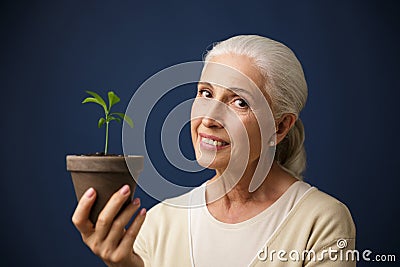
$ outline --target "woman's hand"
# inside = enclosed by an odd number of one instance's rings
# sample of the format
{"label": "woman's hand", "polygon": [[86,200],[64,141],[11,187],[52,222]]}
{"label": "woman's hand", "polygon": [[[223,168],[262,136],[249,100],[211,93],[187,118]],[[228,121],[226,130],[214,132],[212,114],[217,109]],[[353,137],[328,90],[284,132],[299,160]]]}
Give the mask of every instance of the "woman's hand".
{"label": "woman's hand", "polygon": [[126,266],[144,266],[142,259],[133,250],[133,244],[145,218],[146,210],[143,208],[138,214],[128,229],[124,228],[140,206],[140,200],[137,198],[131,203],[118,215],[121,208],[130,195],[130,189],[128,185],[124,185],[118,192],[114,193],[104,208],[101,212],[95,226],[89,219],[89,215],[91,208],[95,201],[96,197],[96,191],[92,188],[88,189],[80,200],[72,217],[72,221],[81,234],[84,242],[87,246],[109,266],[121,267]]}

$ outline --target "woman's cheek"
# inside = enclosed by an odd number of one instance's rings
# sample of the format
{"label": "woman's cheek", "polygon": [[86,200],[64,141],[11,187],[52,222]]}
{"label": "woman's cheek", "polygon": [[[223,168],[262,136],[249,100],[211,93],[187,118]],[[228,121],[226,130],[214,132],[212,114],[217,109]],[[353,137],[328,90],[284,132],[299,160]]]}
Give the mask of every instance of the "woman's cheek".
{"label": "woman's cheek", "polygon": [[251,150],[259,150],[261,146],[261,137],[260,132],[259,125],[256,118],[253,114],[251,114],[242,117],[242,122],[245,128],[247,133],[247,137],[249,141]]}
{"label": "woman's cheek", "polygon": [[195,143],[198,137],[198,128],[201,122],[201,119],[197,118],[198,119],[191,119],[190,125],[191,127],[191,134],[193,145],[195,145]]}

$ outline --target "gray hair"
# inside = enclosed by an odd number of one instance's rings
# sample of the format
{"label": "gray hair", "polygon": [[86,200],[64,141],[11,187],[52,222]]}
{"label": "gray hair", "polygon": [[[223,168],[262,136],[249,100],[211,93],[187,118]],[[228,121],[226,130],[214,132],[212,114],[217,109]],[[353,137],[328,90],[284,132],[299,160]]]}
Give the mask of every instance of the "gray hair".
{"label": "gray hair", "polygon": [[204,60],[208,61],[213,57],[219,55],[231,54],[244,55],[252,59],[255,65],[265,79],[265,83],[264,88],[271,98],[272,103],[271,107],[275,120],[280,119],[282,115],[289,113],[296,115],[297,119],[294,125],[290,130],[285,138],[277,145],[275,159],[285,170],[297,178],[302,179],[306,166],[306,155],[304,145],[304,128],[299,116],[300,111],[302,110],[306,102],[307,96],[307,86],[302,67],[299,61],[291,49],[281,43],[262,36],[252,35],[235,36],[215,44],[211,50],[206,53]]}

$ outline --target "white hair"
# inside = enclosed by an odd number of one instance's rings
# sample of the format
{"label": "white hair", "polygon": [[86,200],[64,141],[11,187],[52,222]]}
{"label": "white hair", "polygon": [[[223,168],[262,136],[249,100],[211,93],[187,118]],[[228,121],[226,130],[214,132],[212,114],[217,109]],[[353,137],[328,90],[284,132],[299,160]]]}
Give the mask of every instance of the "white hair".
{"label": "white hair", "polygon": [[206,53],[204,60],[209,61],[213,56],[230,54],[243,55],[248,56],[254,63],[256,67],[264,77],[265,83],[264,88],[270,97],[272,102],[271,107],[275,120],[280,119],[283,114],[291,113],[296,115],[297,119],[294,125],[290,130],[285,138],[277,145],[275,159],[284,169],[301,180],[306,167],[306,155],[304,147],[304,128],[299,116],[300,111],[302,110],[306,102],[307,96],[307,86],[302,67],[292,50],[283,44],[265,37],[254,35],[239,35],[215,44],[211,50]]}

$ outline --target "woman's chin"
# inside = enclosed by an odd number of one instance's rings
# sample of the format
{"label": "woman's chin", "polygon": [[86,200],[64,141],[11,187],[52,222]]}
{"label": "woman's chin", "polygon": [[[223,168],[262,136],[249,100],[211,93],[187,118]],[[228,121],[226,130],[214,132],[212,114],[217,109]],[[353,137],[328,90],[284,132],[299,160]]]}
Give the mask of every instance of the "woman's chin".
{"label": "woman's chin", "polygon": [[195,148],[196,159],[199,165],[205,168],[217,170],[218,169],[224,169],[228,165],[230,156],[230,150],[226,149],[225,148],[222,152],[216,149],[210,149],[209,147],[205,147],[200,144],[197,144],[196,150]]}
{"label": "woman's chin", "polygon": [[210,169],[216,170],[219,169],[225,169],[227,166],[229,161],[225,162],[225,160],[218,160],[213,157],[211,158],[203,156],[201,157],[197,157],[197,161],[199,165],[205,168]]}

